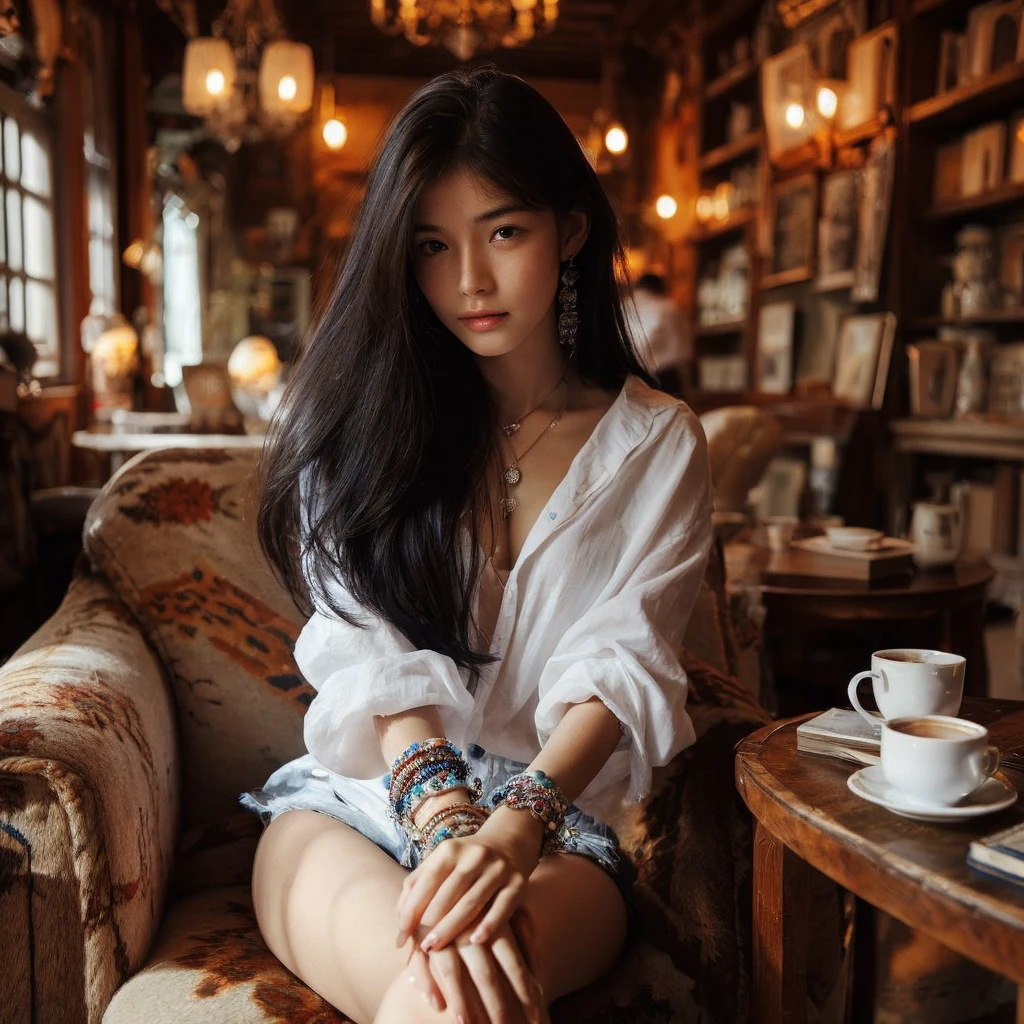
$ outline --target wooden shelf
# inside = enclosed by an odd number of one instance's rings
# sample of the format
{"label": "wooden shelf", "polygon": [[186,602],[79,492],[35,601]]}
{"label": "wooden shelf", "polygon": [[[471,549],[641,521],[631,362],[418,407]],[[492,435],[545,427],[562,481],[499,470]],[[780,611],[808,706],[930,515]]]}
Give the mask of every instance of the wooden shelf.
{"label": "wooden shelf", "polygon": [[716,337],[743,334],[749,321],[745,318],[739,320],[727,321],[710,324],[695,324],[693,334],[697,337]]}
{"label": "wooden shelf", "polygon": [[759,66],[754,60],[748,59],[735,66],[725,73],[707,84],[704,90],[704,100],[711,100],[720,97],[749,79],[758,72]]}
{"label": "wooden shelf", "polygon": [[1024,181],[1020,182],[1007,182],[989,191],[973,196],[944,201],[928,209],[924,215],[924,219],[929,220],[953,219],[965,215],[996,209],[1017,203],[1024,203]]}
{"label": "wooden shelf", "polygon": [[1024,307],[996,310],[970,317],[962,318],[947,318],[940,316],[910,318],[904,323],[909,330],[916,331],[932,330],[942,327],[949,327],[1013,325],[1018,324],[1024,325]]}
{"label": "wooden shelf", "polygon": [[847,129],[838,129],[833,132],[832,140],[833,144],[837,149],[846,148],[874,139],[892,123],[892,116],[889,108],[884,108],[867,121],[860,125]]}
{"label": "wooden shelf", "polygon": [[1024,63],[1014,63],[1003,68],[994,74],[950,91],[936,95],[910,106],[906,119],[912,124],[941,123],[960,120],[969,120],[991,109],[1020,102],[1024,83]]}
{"label": "wooden shelf", "polygon": [[762,142],[762,134],[761,130],[755,130],[737,140],[707,152],[700,157],[698,164],[700,170],[705,171],[725,165],[759,148]]}
{"label": "wooden shelf", "polygon": [[989,421],[985,420],[944,420],[901,419],[892,421],[890,427],[895,437],[896,448],[901,452],[964,456],[1000,460],[1024,461],[1024,422]]}
{"label": "wooden shelf", "polygon": [[707,241],[740,230],[753,221],[756,213],[755,208],[751,207],[737,212],[726,219],[703,226],[695,235],[696,241]]}

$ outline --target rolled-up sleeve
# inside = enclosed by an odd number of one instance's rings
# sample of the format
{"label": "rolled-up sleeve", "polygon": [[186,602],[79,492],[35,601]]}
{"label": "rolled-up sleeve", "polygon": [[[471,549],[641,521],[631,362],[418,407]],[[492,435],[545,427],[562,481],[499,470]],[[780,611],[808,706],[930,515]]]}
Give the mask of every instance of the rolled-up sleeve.
{"label": "rolled-up sleeve", "polygon": [[683,448],[671,444],[671,452],[681,463],[659,491],[662,506],[645,519],[654,528],[644,537],[634,535],[610,582],[596,602],[566,632],[546,664],[540,680],[535,722],[540,743],[544,744],[570,705],[599,698],[624,726],[624,739],[583,795],[592,798],[629,777],[627,799],[638,801],[649,791],[653,767],[666,764],[696,738],[685,707],[689,682],[678,660],[683,637],[703,579],[711,543],[711,489],[706,444],[699,425],[691,430]]}
{"label": "rolled-up sleeve", "polygon": [[436,706],[447,736],[458,742],[466,742],[463,733],[474,702],[453,659],[433,651],[416,649],[395,626],[357,606],[338,588],[331,597],[341,597],[341,606],[352,612],[363,625],[351,625],[328,610],[318,607],[301,632],[295,647],[295,660],[303,675],[318,692],[304,716],[304,737],[308,751],[325,767],[347,777],[367,779],[378,777],[387,771],[374,724],[374,717],[394,715],[420,707]]}

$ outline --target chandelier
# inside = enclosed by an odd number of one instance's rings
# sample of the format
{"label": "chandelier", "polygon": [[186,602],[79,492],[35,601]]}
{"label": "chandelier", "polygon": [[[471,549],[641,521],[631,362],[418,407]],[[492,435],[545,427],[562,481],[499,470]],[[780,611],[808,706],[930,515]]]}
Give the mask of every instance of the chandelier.
{"label": "chandelier", "polygon": [[558,0],[371,0],[371,17],[374,24],[386,34],[402,35],[415,45],[438,45],[447,47],[459,60],[467,61],[477,53],[502,47],[517,47],[554,28],[558,13]]}
{"label": "chandelier", "polygon": [[315,73],[311,47],[287,39],[273,0],[229,0],[222,14],[213,24],[211,37],[192,37],[186,47],[182,76],[182,97],[185,110],[204,119],[207,133],[221,142],[232,153],[244,143],[289,133],[312,104]]}

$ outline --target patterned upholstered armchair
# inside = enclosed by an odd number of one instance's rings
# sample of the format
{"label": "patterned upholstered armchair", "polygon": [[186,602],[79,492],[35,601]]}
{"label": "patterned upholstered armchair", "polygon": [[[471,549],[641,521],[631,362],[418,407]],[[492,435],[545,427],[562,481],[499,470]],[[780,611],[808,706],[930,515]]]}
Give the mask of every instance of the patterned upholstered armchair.
{"label": "patterned upholstered armchair", "polygon": [[[262,944],[253,916],[247,883],[260,823],[236,804],[236,796],[301,749],[301,719],[312,692],[297,673],[290,653],[302,619],[261,558],[252,531],[252,454],[172,450],[137,458],[109,483],[91,510],[84,534],[87,556],[59,612],[0,670],[0,1016],[8,1024],[251,1022],[337,1022],[345,1019],[282,967]],[[714,558],[690,626],[684,658],[692,678],[691,710],[699,741],[659,774],[653,795],[619,824],[624,844],[638,866],[638,926],[618,967],[602,982],[561,1002],[554,1019],[582,1024],[747,1020],[749,1004],[750,831],[733,789],[731,751],[737,739],[766,719],[746,687],[734,678],[743,659],[723,596],[720,558]]]}

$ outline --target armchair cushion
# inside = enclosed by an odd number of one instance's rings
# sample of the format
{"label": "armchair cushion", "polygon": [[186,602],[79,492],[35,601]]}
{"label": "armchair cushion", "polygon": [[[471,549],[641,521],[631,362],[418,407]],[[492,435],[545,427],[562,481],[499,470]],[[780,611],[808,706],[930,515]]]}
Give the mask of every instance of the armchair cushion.
{"label": "armchair cushion", "polygon": [[40,1020],[96,1020],[113,992],[143,961],[162,914],[177,824],[177,765],[172,707],[163,673],[128,612],[100,576],[88,575],[75,580],[59,612],[0,669],[0,948],[18,967],[0,972],[0,1006],[26,1008],[9,1019]]}
{"label": "armchair cushion", "polygon": [[297,672],[291,653],[301,624],[300,614],[262,556],[253,530],[255,452],[171,449],[144,454],[128,463],[94,502],[85,526],[85,550],[135,615],[170,674],[178,714],[183,770],[183,824],[186,829],[216,822],[237,809],[237,795],[262,782],[277,766],[303,753],[302,716],[314,693]]}

